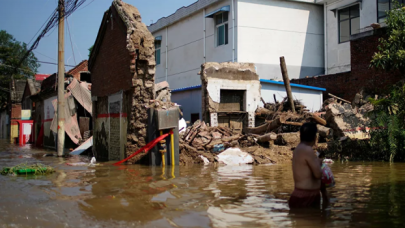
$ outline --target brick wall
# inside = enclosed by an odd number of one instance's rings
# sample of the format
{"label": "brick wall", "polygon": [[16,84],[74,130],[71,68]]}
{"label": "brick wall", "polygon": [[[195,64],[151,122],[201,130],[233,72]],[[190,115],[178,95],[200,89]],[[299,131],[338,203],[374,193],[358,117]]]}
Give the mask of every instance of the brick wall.
{"label": "brick wall", "polygon": [[383,93],[391,85],[401,80],[401,74],[397,71],[393,71],[389,72],[379,69],[370,68],[370,62],[374,53],[378,50],[377,48],[379,43],[378,39],[385,36],[385,29],[381,29],[367,32],[373,35],[351,40],[351,72],[320,76],[309,78],[291,80],[292,83],[307,85],[325,88],[328,90],[324,94],[324,99],[328,98],[327,93],[331,93],[350,101],[354,98],[355,94],[362,89],[370,93]]}
{"label": "brick wall", "polygon": [[11,111],[11,119],[21,119],[21,104],[12,104]]}
{"label": "brick wall", "polygon": [[110,7],[113,17],[106,25],[106,30],[96,58],[90,69],[92,80],[92,96],[107,96],[118,92],[121,90],[129,90],[132,86],[132,76],[130,69],[131,57],[127,48],[126,47],[127,34],[126,33],[126,26],[119,17],[114,7]]}
{"label": "brick wall", "polygon": [[76,66],[67,72],[67,74],[71,75],[76,79],[80,81],[80,72],[84,71],[88,71],[88,61],[86,60],[84,60],[81,62]]}

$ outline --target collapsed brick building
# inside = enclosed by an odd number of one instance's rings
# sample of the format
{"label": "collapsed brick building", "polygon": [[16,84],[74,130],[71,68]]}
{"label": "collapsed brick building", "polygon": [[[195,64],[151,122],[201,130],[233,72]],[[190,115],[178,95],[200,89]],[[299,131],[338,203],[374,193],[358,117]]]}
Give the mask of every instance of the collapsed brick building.
{"label": "collapsed brick building", "polygon": [[[57,74],[55,73],[46,77],[41,83],[40,89],[37,93],[29,95],[29,99],[35,104],[32,108],[32,120],[34,120],[34,127],[33,132],[35,141],[37,146],[42,146],[51,149],[56,149],[56,133],[51,130],[53,120],[56,113],[54,105],[57,98]],[[72,69],[65,73],[65,82],[74,80],[90,82],[88,69],[88,60],[83,60]],[[89,117],[91,115],[82,106],[77,104],[76,105],[78,116],[85,116]],[[65,148],[74,148],[77,146],[76,139],[75,137],[73,142],[66,135]],[[68,84],[64,85],[68,87]]]}
{"label": "collapsed brick building", "polygon": [[377,94],[384,93],[389,87],[402,79],[400,71],[387,71],[383,69],[370,68],[370,64],[373,54],[378,51],[379,39],[386,36],[386,31],[383,27],[382,29],[371,30],[351,36],[350,44],[351,56],[351,71],[335,74],[325,75],[307,78],[290,80],[293,83],[311,86],[326,88],[326,92],[324,92],[324,99],[328,98],[327,93],[330,93],[347,100],[352,101],[358,92],[362,90],[368,94]]}
{"label": "collapsed brick building", "polygon": [[120,160],[136,151],[147,143],[148,105],[150,100],[154,100],[154,79],[155,71],[154,38],[142,21],[139,11],[134,7],[119,0],[114,0],[110,8],[105,12],[89,61],[89,67],[92,79],[93,122],[94,132],[93,151],[97,158],[103,160]]}
{"label": "collapsed brick building", "polygon": [[255,112],[259,104],[261,97],[261,85],[253,63],[234,63],[230,62],[220,63],[214,63],[210,62],[202,65],[200,74],[202,83],[202,107],[203,119],[212,126],[222,126],[231,128],[241,132],[244,127],[255,127]]}

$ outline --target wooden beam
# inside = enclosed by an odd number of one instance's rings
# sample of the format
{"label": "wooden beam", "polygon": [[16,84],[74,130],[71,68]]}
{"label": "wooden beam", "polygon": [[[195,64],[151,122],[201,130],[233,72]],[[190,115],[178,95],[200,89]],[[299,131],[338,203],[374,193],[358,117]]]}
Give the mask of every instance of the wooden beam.
{"label": "wooden beam", "polygon": [[312,113],[311,114],[311,118],[313,119],[318,123],[322,125],[326,125],[327,124],[326,120],[322,119],[324,118],[319,117],[316,115]]}
{"label": "wooden beam", "polygon": [[304,123],[296,122],[285,122],[286,125],[300,126],[304,125],[302,124]]}
{"label": "wooden beam", "polygon": [[350,104],[352,103],[346,100],[336,96],[332,94],[328,93],[328,95],[334,98],[342,101]]}
{"label": "wooden beam", "polygon": [[266,105],[266,103],[262,97],[261,96],[261,100],[264,106]]}
{"label": "wooden beam", "polygon": [[273,141],[277,139],[277,134],[272,132],[267,134],[266,134],[262,136],[257,137],[258,142],[263,142],[261,143],[266,142]]}
{"label": "wooden beam", "polygon": [[281,71],[283,78],[284,83],[287,94],[288,100],[290,104],[290,107],[293,113],[295,113],[295,107],[293,98],[290,83],[288,73],[285,61],[285,59],[282,55],[282,57],[280,57],[280,63]]}

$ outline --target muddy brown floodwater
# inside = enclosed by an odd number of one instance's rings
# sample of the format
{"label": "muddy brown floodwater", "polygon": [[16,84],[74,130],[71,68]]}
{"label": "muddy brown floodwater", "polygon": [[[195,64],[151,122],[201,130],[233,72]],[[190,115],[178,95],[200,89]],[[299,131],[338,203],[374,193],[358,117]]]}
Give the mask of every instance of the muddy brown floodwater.
{"label": "muddy brown floodwater", "polygon": [[332,201],[327,209],[294,213],[289,211],[287,200],[293,189],[291,164],[260,166],[236,166],[204,167],[202,166],[167,168],[132,165],[116,167],[107,162],[95,168],[66,166],[66,162],[86,161],[87,157],[74,157],[67,159],[41,156],[47,151],[12,145],[3,139],[0,143],[0,168],[11,166],[24,162],[31,163],[41,163],[53,166],[58,172],[47,176],[0,176],[0,227],[396,227],[403,226],[405,219],[405,164],[399,163],[392,164],[379,162],[351,163],[336,163],[331,166],[337,182],[336,187],[329,189]]}

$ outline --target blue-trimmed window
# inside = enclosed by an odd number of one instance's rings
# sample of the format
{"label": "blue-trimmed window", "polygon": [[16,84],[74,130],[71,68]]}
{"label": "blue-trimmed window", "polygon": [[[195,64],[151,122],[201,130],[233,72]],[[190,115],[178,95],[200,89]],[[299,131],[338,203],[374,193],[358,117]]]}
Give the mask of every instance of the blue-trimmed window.
{"label": "blue-trimmed window", "polygon": [[227,11],[214,15],[216,30],[216,46],[219,46],[228,44],[228,15],[229,13]]}
{"label": "blue-trimmed window", "polygon": [[155,40],[155,57],[156,65],[159,65],[161,62],[161,40]]}
{"label": "blue-trimmed window", "polygon": [[359,4],[357,4],[350,7],[345,8],[338,11],[339,21],[339,43],[350,41],[350,36],[354,34],[356,34],[360,32],[360,11]]}
{"label": "blue-trimmed window", "polygon": [[377,0],[377,10],[378,16],[377,14],[378,22],[379,23],[384,22],[386,18],[387,14],[385,13],[390,10],[394,7],[394,2],[396,1],[401,4],[403,5],[405,4],[405,0]]}

